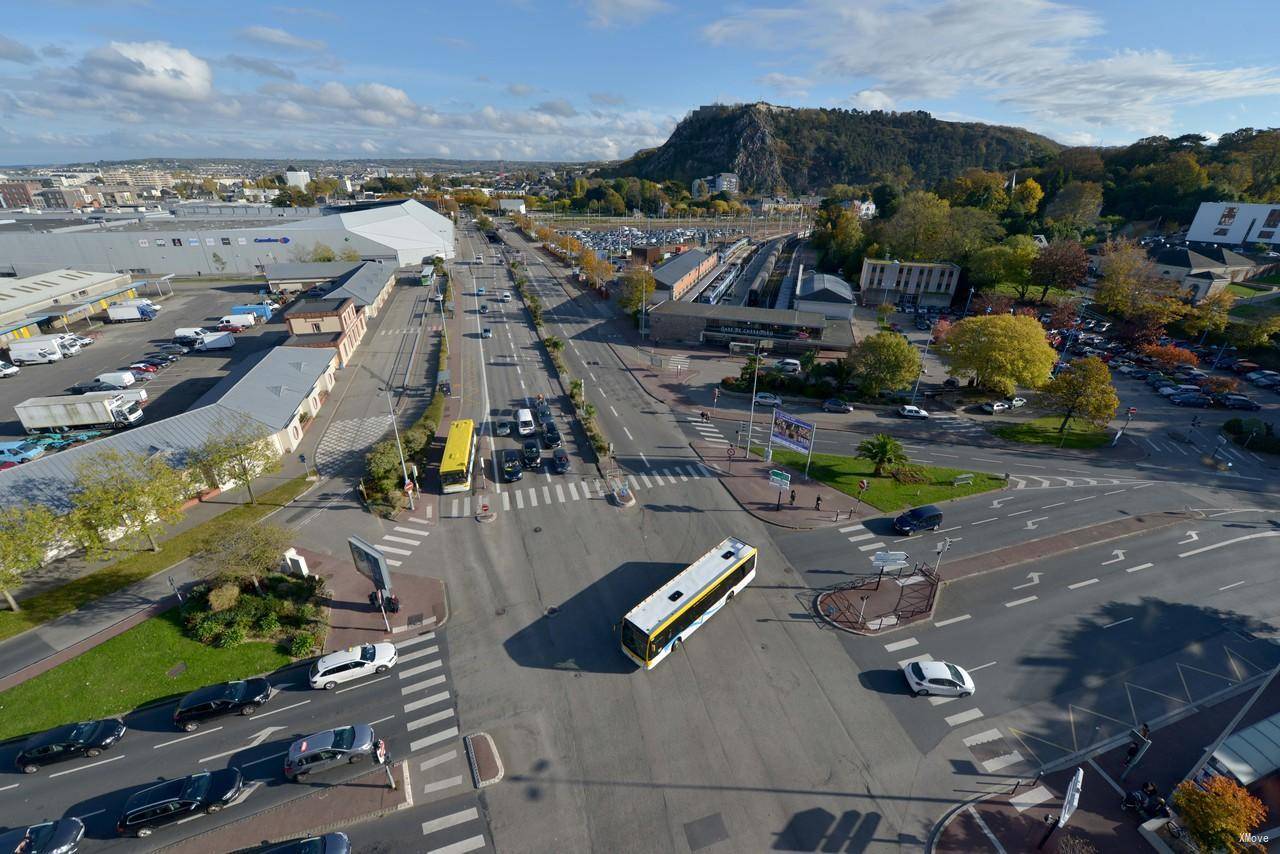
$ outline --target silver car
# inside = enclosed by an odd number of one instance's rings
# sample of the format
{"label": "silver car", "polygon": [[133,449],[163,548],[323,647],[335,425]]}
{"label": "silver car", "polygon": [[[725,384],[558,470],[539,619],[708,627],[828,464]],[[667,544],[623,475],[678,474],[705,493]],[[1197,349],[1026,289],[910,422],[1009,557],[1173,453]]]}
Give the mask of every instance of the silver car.
{"label": "silver car", "polygon": [[296,780],[306,775],[344,765],[361,763],[370,757],[380,762],[385,759],[385,743],[377,738],[372,727],[367,724],[356,724],[319,732],[294,742],[290,747],[284,766],[284,775],[291,780]]}

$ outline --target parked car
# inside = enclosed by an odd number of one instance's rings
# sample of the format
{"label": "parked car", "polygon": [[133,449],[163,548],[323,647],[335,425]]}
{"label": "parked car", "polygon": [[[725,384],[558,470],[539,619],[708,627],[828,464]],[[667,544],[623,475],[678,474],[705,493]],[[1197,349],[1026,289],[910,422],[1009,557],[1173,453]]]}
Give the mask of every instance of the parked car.
{"label": "parked car", "polygon": [[145,355],[143,360],[162,362],[166,364],[172,364],[176,363],[180,360],[181,356],[175,353],[157,352],[153,352]]}
{"label": "parked car", "polygon": [[311,667],[309,681],[312,688],[331,690],[340,684],[376,673],[382,673],[393,667],[398,659],[398,654],[394,645],[386,641],[355,646],[323,656]]}
{"label": "parked car", "polygon": [[258,854],[350,854],[351,848],[348,837],[340,831],[336,831],[319,836],[303,838],[282,842],[263,849],[258,849]]}
{"label": "parked car", "polygon": [[117,824],[117,832],[121,835],[133,835],[141,838],[149,836],[156,828],[202,814],[214,814],[236,799],[242,791],[243,779],[239,769],[232,767],[210,772],[206,771],[181,778],[165,781],[137,792],[128,799]]}
{"label": "parked car", "polygon": [[[482,286],[478,286],[475,290],[475,296],[484,296],[486,293],[486,289]],[[480,260],[477,255],[477,264]]]}
{"label": "parked car", "polygon": [[525,468],[534,469],[541,465],[541,460],[539,442],[535,439],[528,439],[524,441],[522,448],[522,462]]}
{"label": "parked car", "polygon": [[1261,410],[1261,405],[1247,396],[1240,394],[1227,393],[1215,396],[1215,402],[1226,408],[1253,411]]}
{"label": "parked car", "polygon": [[569,472],[571,467],[570,458],[566,451],[562,448],[557,448],[553,451],[552,458],[552,469],[557,474],[565,474]]}
{"label": "parked car", "polygon": [[486,327],[481,330],[481,337],[484,339],[492,339],[492,331],[490,327]]}
{"label": "parked car", "polygon": [[0,852],[20,854],[74,854],[78,850],[78,843],[85,833],[85,826],[79,818],[67,817],[29,826],[22,825],[0,835]]}
{"label": "parked car", "polygon": [[554,423],[550,422],[544,422],[542,426],[542,436],[543,442],[546,448],[551,449],[559,448],[562,443],[561,435]]}
{"label": "parked car", "polygon": [[385,744],[377,738],[370,724],[356,724],[322,731],[295,741],[290,747],[284,765],[283,771],[286,778],[293,780],[335,767],[360,763],[367,759],[378,756],[385,748]]}
{"label": "parked car", "polygon": [[942,382],[944,387],[950,389],[958,389],[960,386],[959,378],[951,377]]}
{"label": "parked car", "polygon": [[506,436],[510,435],[512,427],[510,421],[503,419],[499,419],[494,422],[494,433],[498,436]]}
{"label": "parked car", "polygon": [[184,355],[190,352],[190,348],[178,343],[163,343],[156,346],[157,352],[178,355]]}
{"label": "parked car", "polygon": [[1027,402],[1025,398],[1015,396],[1007,401],[1010,408],[1020,408],[1026,405]]}
{"label": "parked car", "polygon": [[971,676],[961,667],[942,661],[932,660],[928,661],[914,661],[903,665],[902,669],[910,690],[917,696],[934,695],[948,697],[967,697],[973,694],[975,686]]}
{"label": "parked car", "polygon": [[273,689],[265,678],[258,677],[247,680],[234,681],[203,687],[188,694],[179,701],[173,715],[174,725],[188,732],[195,731],[203,720],[230,714],[252,715],[272,697]]}
{"label": "parked car", "polygon": [[1003,401],[990,401],[983,404],[981,408],[985,413],[994,414],[1006,411],[1010,409],[1009,404]]}
{"label": "parked car", "polygon": [[142,383],[151,381],[154,378],[156,371],[147,371],[139,369],[132,369],[128,372],[134,377],[134,383]]}
{"label": "parked car", "polygon": [[1211,397],[1199,392],[1189,393],[1176,394],[1169,397],[1170,402],[1175,405],[1202,408],[1210,406],[1213,402]]}
{"label": "parked car", "polygon": [[[32,736],[25,742],[15,758],[16,768],[26,774],[35,774],[42,766],[81,756],[95,757],[119,741],[128,728],[119,719],[109,718],[65,725]],[[0,846],[0,852],[6,850]]]}
{"label": "parked car", "polygon": [[150,373],[154,373],[159,370],[158,366],[145,362],[139,361],[127,365],[125,369],[133,371],[140,371]]}
{"label": "parked car", "polygon": [[1168,385],[1156,389],[1161,396],[1170,397],[1183,394],[1198,393],[1200,390],[1199,386],[1191,384],[1184,383]]}
{"label": "parked car", "polygon": [[73,334],[70,336],[81,348],[85,348],[91,346],[96,343],[96,339],[92,337]]}
{"label": "parked car", "polygon": [[754,396],[753,401],[756,406],[778,407],[782,407],[782,400],[778,395],[767,392],[757,392]]}
{"label": "parked car", "polygon": [[42,456],[45,452],[45,447],[31,440],[0,442],[0,462],[24,463]]}
{"label": "parked car", "polygon": [[166,359],[157,357],[145,357],[139,360],[139,364],[151,365],[159,371],[167,369],[172,362]]}
{"label": "parked car", "polygon": [[912,405],[901,405],[898,410],[898,415],[905,418],[925,420],[930,418],[930,414],[925,410],[919,407]]}
{"label": "parked car", "polygon": [[218,331],[222,332],[241,333],[244,331],[244,327],[233,323],[220,323],[214,328]]}
{"label": "parked car", "polygon": [[5,378],[13,376],[20,372],[20,367],[12,364],[6,361],[0,361],[0,378]]}
{"label": "parked car", "polygon": [[500,460],[500,464],[505,482],[514,482],[522,479],[523,471],[523,465],[520,458],[519,452],[512,449],[506,449],[501,452]]}
{"label": "parked car", "polygon": [[839,398],[832,398],[825,400],[822,406],[823,410],[827,412],[844,413],[848,413],[853,411],[853,405],[844,400]]}
{"label": "parked car", "polygon": [[84,394],[92,392],[109,391],[120,391],[123,387],[113,383],[103,381],[95,378],[91,380],[81,381],[68,388],[68,391],[74,394]]}
{"label": "parked car", "polygon": [[489,306],[486,304],[481,304],[479,307],[479,314],[487,314],[489,310]]}
{"label": "parked car", "polygon": [[937,530],[941,525],[943,517],[942,511],[934,505],[925,505],[908,511],[896,517],[893,523],[894,529],[900,533],[907,535],[923,530]]}

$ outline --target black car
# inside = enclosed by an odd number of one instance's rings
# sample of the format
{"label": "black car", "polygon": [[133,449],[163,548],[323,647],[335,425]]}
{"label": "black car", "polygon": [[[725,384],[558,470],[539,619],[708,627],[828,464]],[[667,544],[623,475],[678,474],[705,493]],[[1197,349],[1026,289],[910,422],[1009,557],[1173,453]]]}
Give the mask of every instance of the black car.
{"label": "black car", "polygon": [[524,441],[522,449],[522,458],[524,467],[532,469],[541,466],[541,457],[539,444],[536,439],[529,439]]}
{"label": "black car", "polygon": [[543,426],[542,437],[545,447],[549,449],[559,448],[562,443],[561,435],[554,423],[544,422]]}
{"label": "black car", "polygon": [[45,765],[80,756],[95,757],[118,741],[128,728],[119,719],[101,719],[65,725],[33,736],[26,741],[15,760],[17,768],[24,773],[33,774]]}
{"label": "black car", "polygon": [[144,359],[151,362],[162,361],[166,364],[172,364],[177,362],[181,358],[177,353],[154,352],[145,354]]}
{"label": "black car", "polygon": [[273,689],[265,678],[259,677],[247,680],[229,682],[197,689],[180,700],[174,712],[173,719],[176,726],[189,732],[196,730],[202,720],[223,715],[236,713],[246,716],[251,715],[270,698]]}
{"label": "black car", "polygon": [[1219,405],[1229,409],[1238,409],[1243,410],[1256,411],[1261,409],[1261,405],[1247,396],[1240,394],[1223,394],[1219,395],[1215,395],[1215,402]]}
{"label": "black car", "polygon": [[932,324],[925,318],[920,318],[915,321],[915,329],[923,331],[928,331],[932,328]]}
{"label": "black car", "polygon": [[161,353],[176,355],[183,355],[191,351],[189,348],[179,343],[164,343],[156,346],[157,351]]}
{"label": "black car", "polygon": [[255,850],[257,854],[349,854],[351,848],[348,837],[343,832],[332,832],[325,835],[287,841]]}
{"label": "black car", "polygon": [[236,798],[242,790],[243,780],[240,770],[233,767],[210,772],[201,772],[182,778],[165,781],[137,792],[128,799],[116,826],[119,835],[149,836],[155,828],[198,815],[218,812]]}
{"label": "black car", "polygon": [[79,382],[67,389],[74,394],[84,394],[92,392],[111,391],[117,391],[122,390],[122,387],[115,384],[95,379]]}
{"label": "black car", "polygon": [[537,403],[535,407],[535,415],[540,423],[545,422],[553,417],[549,404],[542,400]]}
{"label": "black car", "polygon": [[502,452],[500,462],[503,475],[506,482],[512,482],[522,480],[523,466],[518,451],[507,449]]}
{"label": "black car", "polygon": [[200,342],[200,340],[193,336],[175,336],[172,340],[172,346],[180,346],[189,350],[197,346]]}
{"label": "black car", "polygon": [[1196,392],[1189,392],[1169,396],[1169,401],[1175,405],[1202,408],[1207,407],[1212,404],[1212,399],[1207,395]]}
{"label": "black car", "polygon": [[86,831],[83,822],[74,816],[30,826],[16,828],[0,835],[0,852],[20,852],[24,854],[73,854],[78,850],[78,843]]}
{"label": "black car", "polygon": [[149,356],[138,360],[137,364],[151,365],[162,371],[171,365],[173,360],[163,356]]}
{"label": "black car", "polygon": [[924,530],[937,530],[941,525],[944,513],[934,505],[925,505],[906,512],[897,517],[893,523],[894,529],[901,534],[908,535]]}
{"label": "black car", "polygon": [[557,474],[564,474],[569,472],[571,466],[570,459],[566,451],[562,448],[556,448],[552,455],[552,465],[553,471]]}

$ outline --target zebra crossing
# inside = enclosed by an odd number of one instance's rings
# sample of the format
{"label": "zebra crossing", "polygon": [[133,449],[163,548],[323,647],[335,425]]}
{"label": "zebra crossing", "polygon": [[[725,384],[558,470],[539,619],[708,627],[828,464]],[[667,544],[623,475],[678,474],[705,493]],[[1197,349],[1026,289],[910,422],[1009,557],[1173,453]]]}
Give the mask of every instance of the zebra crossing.
{"label": "zebra crossing", "polygon": [[980,436],[987,436],[987,429],[984,423],[950,414],[940,413],[933,413],[930,419],[930,423],[937,428],[954,435]]}
{"label": "zebra crossing", "polygon": [[700,435],[701,440],[711,445],[723,447],[730,444],[723,436],[719,429],[713,422],[699,420],[690,422],[690,426]]}
{"label": "zebra crossing", "polygon": [[406,518],[403,522],[393,525],[390,532],[384,533],[380,541],[374,544],[375,548],[386,556],[387,565],[398,568],[404,562],[399,558],[406,558],[412,555],[415,548],[422,545],[431,532],[424,527],[430,524],[435,510],[426,502],[418,511],[420,515]]}
{"label": "zebra crossing", "polygon": [[[509,486],[499,495],[464,496],[451,499],[446,510],[441,498],[442,517],[459,518],[479,514],[486,503],[492,511],[500,508],[503,512],[517,511],[545,506],[609,498],[610,490],[606,482],[598,478],[587,480],[558,480],[540,485],[515,487]],[[651,469],[645,473],[629,473],[621,476],[633,492],[716,477],[715,473],[700,463],[692,463]]]}
{"label": "zebra crossing", "polygon": [[404,328],[384,329],[378,331],[378,336],[398,335],[402,336],[418,332],[418,327],[408,327]]}
{"label": "zebra crossing", "polygon": [[330,424],[317,446],[315,453],[315,466],[322,477],[332,476],[353,461],[361,460],[371,446],[380,440],[392,428],[390,414],[336,421]]}
{"label": "zebra crossing", "polygon": [[1097,478],[1090,477],[1048,476],[1024,475],[1010,475],[1009,480],[1012,490],[1066,488],[1077,487],[1127,485],[1149,483],[1149,481],[1132,478],[1111,478],[1107,477]]}

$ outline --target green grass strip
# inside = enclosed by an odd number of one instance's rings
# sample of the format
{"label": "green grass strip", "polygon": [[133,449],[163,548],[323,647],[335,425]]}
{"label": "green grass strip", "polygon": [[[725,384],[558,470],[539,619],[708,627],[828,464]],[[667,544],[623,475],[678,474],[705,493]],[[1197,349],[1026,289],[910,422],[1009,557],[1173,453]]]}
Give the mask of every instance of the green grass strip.
{"label": "green grass strip", "polygon": [[[860,479],[870,481],[862,501],[883,512],[893,512],[916,506],[985,492],[1000,488],[1005,484],[1001,477],[967,470],[932,466],[918,466],[926,481],[919,483],[899,483],[889,476],[873,477],[874,466],[870,461],[848,456],[813,454],[809,472],[810,477],[851,496],[858,496]],[[774,450],[773,461],[801,472],[805,470],[805,455],[795,452]],[[972,483],[953,486],[954,477],[967,474],[973,474]],[[798,493],[803,492],[803,480],[792,479]],[[811,496],[800,499],[812,504]]]}
{"label": "green grass strip", "polygon": [[1069,424],[1065,433],[1059,433],[1058,428],[1062,419],[1058,416],[1044,416],[1030,421],[1003,425],[991,428],[992,433],[1007,440],[1027,444],[1033,444],[1076,449],[1095,449],[1110,443],[1112,436],[1107,430],[1098,430],[1091,427],[1077,428],[1075,420]]}

